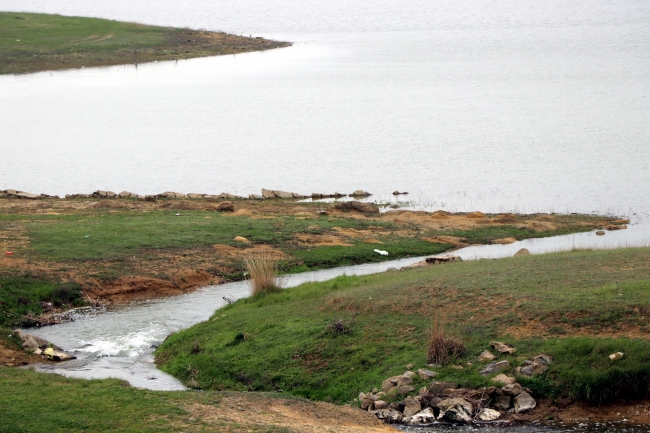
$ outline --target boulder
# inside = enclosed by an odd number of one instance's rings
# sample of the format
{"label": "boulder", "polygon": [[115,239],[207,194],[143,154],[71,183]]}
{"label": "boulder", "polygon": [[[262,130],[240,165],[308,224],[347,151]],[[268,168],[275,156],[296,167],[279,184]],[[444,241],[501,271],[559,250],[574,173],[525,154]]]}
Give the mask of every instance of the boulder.
{"label": "boulder", "polygon": [[415,377],[416,377],[416,373],[412,371],[409,370],[409,371],[404,372],[402,376],[406,376],[412,379]]}
{"label": "boulder", "polygon": [[375,400],[374,402],[374,406],[375,410],[378,410],[385,409],[389,408],[389,403],[385,401],[381,400]]}
{"label": "boulder", "polygon": [[349,197],[366,197],[372,195],[372,194],[362,190],[355,190],[353,193],[349,194]]}
{"label": "boulder", "polygon": [[429,408],[429,407],[407,418],[402,418],[402,423],[406,425],[422,425],[431,424],[435,422],[435,415],[432,409],[433,408]]}
{"label": "boulder", "polygon": [[405,191],[406,192],[400,192],[397,190],[395,190],[392,194],[397,196],[398,195],[408,195],[409,193]]}
{"label": "boulder", "polygon": [[495,394],[494,400],[493,407],[500,410],[506,411],[511,408],[512,402],[512,397],[508,395],[502,393],[499,389]]}
{"label": "boulder", "polygon": [[513,354],[516,352],[516,348],[514,346],[501,342],[496,341],[492,341],[489,343],[493,348],[501,353]]}
{"label": "boulder", "polygon": [[290,199],[293,198],[308,198],[305,196],[297,193],[287,192],[288,191],[272,190],[262,189],[262,196],[267,199],[278,198]]}
{"label": "boulder", "polygon": [[372,410],[374,407],[374,402],[377,398],[370,392],[366,394],[360,393],[358,397],[360,404],[361,409],[366,410]]}
{"label": "boulder", "polygon": [[234,205],[232,202],[228,201],[225,201],[221,202],[217,205],[216,210],[220,212],[233,212],[234,210]]}
{"label": "boulder", "polygon": [[118,194],[118,195],[121,199],[122,198],[136,197],[137,195],[133,193],[127,191],[123,191]]}
{"label": "boulder", "polygon": [[440,409],[440,413],[437,419],[444,419],[453,422],[458,422],[471,423],[472,419],[473,405],[469,402],[462,398],[452,398],[448,399],[442,400],[435,405]]}
{"label": "boulder", "polygon": [[370,213],[375,214],[379,213],[379,207],[371,203],[364,203],[357,201],[348,201],[334,204],[333,207],[334,209],[346,211],[355,211],[365,213]]}
{"label": "boulder", "polygon": [[449,382],[441,382],[435,381],[430,384],[428,388],[430,393],[435,394],[440,393],[447,389],[456,389],[458,388],[458,384]]}
{"label": "boulder", "polygon": [[[405,407],[403,411],[403,417],[410,417],[414,415],[422,410],[421,402],[414,397],[410,396],[405,399]],[[417,397],[420,399],[422,397]]]}
{"label": "boulder", "polygon": [[190,193],[189,194],[188,192],[187,197],[191,199],[196,199],[201,198],[205,195],[204,194]]}
{"label": "boulder", "polygon": [[523,366],[519,369],[519,373],[528,377],[541,374],[545,372],[548,368],[548,364],[552,363],[552,359],[549,355],[542,354],[538,355],[531,360],[524,361]]}
{"label": "boulder", "polygon": [[394,423],[398,423],[402,421],[403,417],[402,413],[394,409],[381,409],[374,412],[376,417],[381,420],[382,420],[386,423],[392,424]]}
{"label": "boulder", "polygon": [[422,369],[418,369],[418,374],[421,379],[425,380],[429,380],[436,376],[438,374],[435,372],[430,370]]}
{"label": "boulder", "polygon": [[40,346],[33,337],[34,336],[28,336],[28,337],[24,339],[22,343],[22,347],[26,350],[34,351],[40,348]]}
{"label": "boulder", "polygon": [[6,192],[8,195],[15,195],[19,192],[17,190],[9,189],[7,189]]}
{"label": "boulder", "polygon": [[602,236],[606,234],[606,232],[602,230],[598,230],[600,231],[596,231],[595,234],[598,236]]}
{"label": "boulder", "polygon": [[147,195],[144,197],[145,201],[150,202],[155,202],[157,201],[157,197],[152,195]]}
{"label": "boulder", "polygon": [[46,356],[49,360],[58,361],[65,361],[69,360],[76,359],[76,357],[63,351],[52,349],[54,348],[48,348],[43,350],[42,354]]}
{"label": "boulder", "polygon": [[496,355],[492,354],[489,350],[484,350],[479,356],[477,360],[480,362],[488,362],[493,360],[497,358]]}
{"label": "boulder", "polygon": [[530,255],[529,249],[523,248],[519,250],[512,256],[516,257],[519,256]]}
{"label": "boulder", "polygon": [[445,255],[443,256],[439,256],[427,257],[425,260],[427,264],[441,264],[455,262],[462,262],[462,258],[458,256],[454,255]]}
{"label": "boulder", "polygon": [[250,194],[249,197],[249,199],[262,200],[264,199],[264,197],[260,195],[254,194]]}
{"label": "boulder", "polygon": [[451,398],[443,399],[436,403],[435,406],[442,412],[446,411],[450,408],[458,406],[462,408],[464,412],[470,415],[473,411],[473,404],[464,399],[460,397],[455,398]]}
{"label": "boulder", "polygon": [[236,242],[246,243],[250,243],[250,242],[247,238],[240,236],[236,236],[233,240]]}
{"label": "boulder", "polygon": [[515,411],[517,414],[529,411],[536,407],[536,402],[534,398],[527,392],[523,391],[513,399],[513,403]]}
{"label": "boulder", "polygon": [[415,389],[413,386],[409,385],[401,385],[397,387],[397,393],[400,395],[406,395],[415,390]]}
{"label": "boulder", "polygon": [[491,379],[493,380],[492,381],[503,384],[504,385],[510,385],[516,383],[516,379],[514,377],[505,375],[506,374],[500,374]]}
{"label": "boulder", "polygon": [[500,389],[505,395],[516,396],[522,393],[523,389],[520,384],[516,383],[512,383],[514,384],[509,384]]}
{"label": "boulder", "polygon": [[485,422],[493,421],[498,419],[501,417],[501,413],[496,410],[488,408],[484,408],[478,415],[478,419]]}
{"label": "boulder", "polygon": [[483,367],[483,368],[478,372],[484,376],[487,376],[491,374],[499,372],[508,368],[509,366],[510,365],[508,361],[500,361],[498,362],[492,362]]}
{"label": "boulder", "polygon": [[25,192],[17,192],[19,193],[15,194],[17,198],[32,199],[38,199],[40,196],[40,194],[36,194]]}

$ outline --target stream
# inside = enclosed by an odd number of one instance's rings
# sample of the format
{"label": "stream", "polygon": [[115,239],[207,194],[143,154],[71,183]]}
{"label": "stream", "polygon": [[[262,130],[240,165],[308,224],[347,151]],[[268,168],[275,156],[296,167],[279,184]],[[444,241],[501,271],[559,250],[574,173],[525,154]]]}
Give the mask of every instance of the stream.
{"label": "stream", "polygon": [[[208,286],[183,295],[134,303],[102,312],[76,313],[74,322],[27,330],[32,333],[48,340],[75,354],[79,359],[59,364],[37,364],[29,367],[41,372],[50,372],[78,378],[120,378],[137,387],[155,390],[182,390],[186,389],[177,379],[157,369],[153,362],[153,350],[171,333],[184,329],[209,318],[215,310],[225,305],[225,298],[235,300],[248,296],[249,289],[245,280],[213,286]],[[526,248],[533,254],[537,254],[581,248],[601,249],[646,246],[650,245],[650,225],[634,225],[625,230],[608,232],[603,236],[596,236],[595,231],[576,234],[525,240],[506,245],[492,245],[467,247],[453,252],[464,260],[493,259],[512,256],[519,249]],[[341,275],[362,275],[383,272],[392,267],[398,268],[420,261],[422,256],[403,259],[335,268],[282,276],[284,287],[290,288],[311,281],[325,281]]]}

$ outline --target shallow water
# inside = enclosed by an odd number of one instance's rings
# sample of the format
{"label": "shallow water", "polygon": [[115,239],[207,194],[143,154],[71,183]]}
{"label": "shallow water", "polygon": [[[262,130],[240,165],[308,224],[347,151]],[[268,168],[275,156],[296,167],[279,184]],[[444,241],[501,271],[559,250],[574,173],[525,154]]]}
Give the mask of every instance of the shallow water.
{"label": "shallow water", "polygon": [[[155,345],[159,344],[169,334],[206,320],[219,308],[225,305],[224,297],[234,300],[248,296],[249,290],[246,282],[234,282],[221,285],[205,287],[185,295],[136,303],[117,309],[95,314],[78,314],[74,322],[34,329],[29,331],[75,353],[79,359],[61,364],[36,367],[41,371],[54,372],[74,377],[89,378],[117,377],[127,380],[135,386],[159,390],[186,389],[176,379],[156,369],[152,354]],[[521,241],[513,244],[470,247],[453,252],[466,260],[471,260],[509,257],[521,248],[527,248],[533,254],[577,248],[618,248],[623,244],[633,246],[628,239],[637,240],[650,235],[650,227],[634,227],[636,234],[624,230],[607,233],[604,237],[596,236],[594,232]],[[340,275],[360,275],[383,272],[392,267],[398,268],[423,260],[418,257],[384,262],[335,268],[331,269],[284,276],[284,286],[293,287],[308,281],[324,281]]]}
{"label": "shallow water", "polygon": [[650,215],[650,127],[650,2],[594,0],[581,2],[493,0],[460,2],[440,0],[350,2],[342,0],[307,1],[143,0],[58,0],[0,0],[0,10],[44,11],[236,32],[297,42],[293,47],[260,53],[121,67],[112,67],[0,77],[0,187],[56,194],[106,189],[153,193],[165,191],[254,194],[263,187],[303,192],[350,192],[358,187],[378,194],[372,198],[390,199],[392,190],[407,190],[416,205],[452,210],[582,212]]}

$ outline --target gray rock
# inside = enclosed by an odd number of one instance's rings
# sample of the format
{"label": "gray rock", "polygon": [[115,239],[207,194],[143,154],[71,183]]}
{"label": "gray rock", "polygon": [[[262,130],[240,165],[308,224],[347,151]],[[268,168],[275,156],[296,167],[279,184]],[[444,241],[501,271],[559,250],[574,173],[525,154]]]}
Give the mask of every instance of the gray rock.
{"label": "gray rock", "polygon": [[396,410],[392,409],[381,409],[374,412],[376,417],[381,420],[382,420],[386,423],[392,424],[393,423],[398,423],[402,421],[403,417],[402,413]]}
{"label": "gray rock", "polygon": [[371,203],[364,203],[356,201],[348,201],[334,204],[333,208],[340,210],[348,211],[352,210],[364,213],[368,213],[379,214],[379,207]]}
{"label": "gray rock", "polygon": [[10,189],[6,190],[6,192],[8,195],[15,195],[19,192],[17,190]]}
{"label": "gray rock", "polygon": [[389,407],[389,403],[385,401],[381,400],[375,400],[374,403],[375,410],[387,409]]}
{"label": "gray rock", "polygon": [[431,424],[435,422],[435,414],[431,408],[427,408],[407,418],[403,418],[402,423],[406,425],[424,425]]}
{"label": "gray rock", "polygon": [[416,373],[412,371],[409,370],[409,371],[404,372],[402,376],[406,376],[412,379],[412,378],[416,377]]}
{"label": "gray rock", "polygon": [[358,397],[360,404],[361,409],[366,410],[371,409],[374,407],[374,403],[376,399],[376,397],[371,393],[363,394],[365,393],[360,393]]}
{"label": "gray rock", "polygon": [[15,194],[17,198],[32,199],[38,199],[40,196],[40,194],[36,194],[25,192],[17,192],[19,193]]}
{"label": "gray rock", "polygon": [[23,338],[22,347],[26,350],[35,351],[35,350],[40,348],[40,346],[32,336],[29,336],[24,339]]}
{"label": "gray rock", "polygon": [[497,358],[497,356],[493,354],[488,350],[484,350],[479,356],[477,359],[480,362],[487,362],[492,361]]}
{"label": "gray rock", "polygon": [[463,410],[461,406],[453,406],[446,410],[442,416],[439,416],[439,419],[443,419],[452,422],[462,422],[468,424],[472,422],[472,417],[468,413]]}
{"label": "gray rock", "polygon": [[196,199],[201,198],[205,195],[204,194],[190,193],[189,194],[188,192],[187,197],[191,199]]}
{"label": "gray rock", "polygon": [[485,422],[492,421],[499,419],[501,417],[501,413],[496,410],[488,408],[484,408],[478,415],[478,419]]}
{"label": "gray rock", "polygon": [[520,384],[516,383],[512,384],[509,384],[501,388],[501,390],[505,395],[516,396],[522,393],[523,389]]}
{"label": "gray rock", "polygon": [[397,388],[398,390],[398,394],[403,395],[405,395],[415,390],[416,389],[412,386],[410,385],[402,385]]}
{"label": "gray rock", "polygon": [[514,410],[517,414],[529,411],[536,407],[536,402],[534,398],[527,392],[523,391],[513,399]]}
{"label": "gray rock", "polygon": [[483,367],[483,368],[478,372],[484,376],[487,376],[491,374],[499,372],[508,368],[510,364],[508,363],[510,362],[503,360],[505,361],[493,362],[492,362]]}
{"label": "gray rock", "polygon": [[443,256],[439,256],[427,257],[425,260],[427,264],[432,265],[449,263],[454,262],[462,262],[462,258],[460,256],[454,255],[441,255]]}
{"label": "gray rock", "polygon": [[473,411],[473,404],[464,399],[459,397],[455,398],[443,399],[436,403],[435,406],[440,409],[441,413],[446,411],[453,407],[457,407],[461,408],[466,414],[471,415]]}
{"label": "gray rock", "polygon": [[372,195],[372,194],[362,190],[356,190],[352,193],[348,195],[351,197],[366,197]]}
{"label": "gray rock", "polygon": [[121,198],[125,198],[134,197],[137,195],[135,194],[127,191],[123,191],[118,194],[118,196]]}
{"label": "gray rock", "polygon": [[530,255],[529,249],[523,248],[519,250],[514,254],[514,257],[528,255]]}
{"label": "gray rock", "polygon": [[249,199],[262,200],[264,199],[264,197],[260,195],[254,194],[250,194],[249,197]]}
{"label": "gray rock", "polygon": [[411,376],[409,375],[404,375],[400,376],[396,376],[397,383],[396,384],[397,386],[410,385],[413,383],[413,380]]}
{"label": "gray rock", "polygon": [[516,378],[511,376],[508,376],[504,374],[500,374],[491,379],[495,382],[501,383],[504,385],[508,385],[516,383]]}
{"label": "gray rock", "polygon": [[501,342],[496,341],[492,341],[488,344],[493,347],[498,351],[501,353],[513,354],[516,352],[516,348],[513,346],[509,344]]}
{"label": "gray rock", "polygon": [[456,389],[458,388],[458,384],[450,382],[440,382],[436,381],[431,383],[430,383],[428,388],[430,393],[437,394],[435,393],[440,393],[447,389]]}
{"label": "gray rock", "polygon": [[405,399],[405,407],[403,411],[403,415],[405,418],[414,415],[422,410],[421,402],[410,396]]}
{"label": "gray rock", "polygon": [[421,379],[425,380],[429,380],[436,376],[438,374],[435,372],[430,370],[422,369],[418,369],[418,374]]}
{"label": "gray rock", "polygon": [[512,403],[512,397],[508,395],[504,394],[499,390],[495,395],[494,402],[492,406],[497,409],[501,410],[506,411],[511,407]]}

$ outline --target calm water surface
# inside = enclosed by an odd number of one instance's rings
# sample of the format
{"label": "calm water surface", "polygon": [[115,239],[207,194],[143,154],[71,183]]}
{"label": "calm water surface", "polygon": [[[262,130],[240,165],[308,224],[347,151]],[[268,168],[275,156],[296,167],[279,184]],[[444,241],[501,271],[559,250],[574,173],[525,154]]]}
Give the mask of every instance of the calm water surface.
{"label": "calm water surface", "polygon": [[0,187],[56,194],[104,189],[154,193],[165,191],[255,194],[263,187],[310,192],[348,192],[359,187],[378,194],[374,198],[386,199],[394,189],[407,190],[414,204],[451,210],[593,212],[643,216],[650,214],[650,2],[594,0],[579,2],[413,0],[408,2],[321,0],[243,1],[99,0],[0,0],[0,10],[55,12],[233,32],[293,41],[294,47],[260,53],[149,64],[0,77]]}

